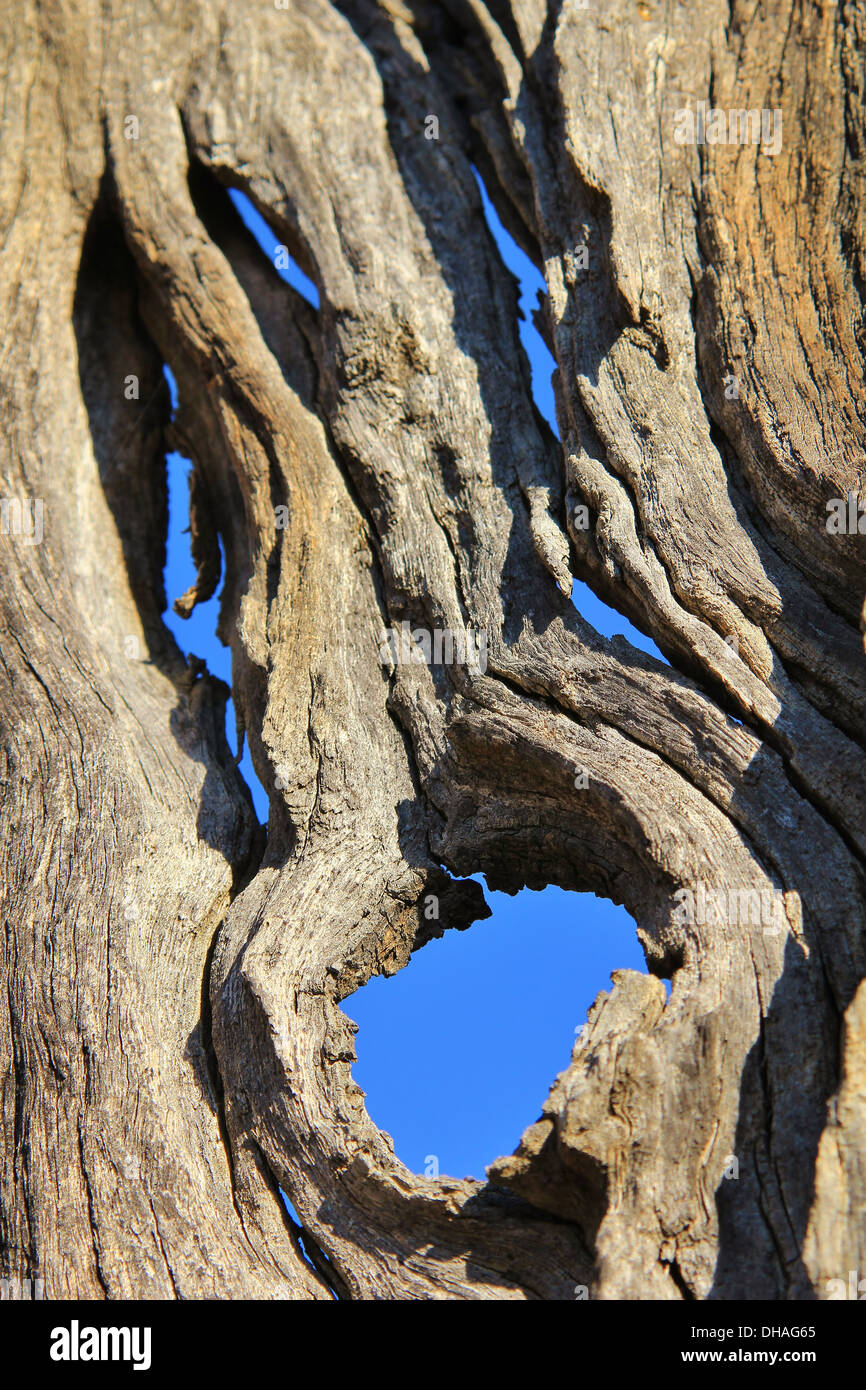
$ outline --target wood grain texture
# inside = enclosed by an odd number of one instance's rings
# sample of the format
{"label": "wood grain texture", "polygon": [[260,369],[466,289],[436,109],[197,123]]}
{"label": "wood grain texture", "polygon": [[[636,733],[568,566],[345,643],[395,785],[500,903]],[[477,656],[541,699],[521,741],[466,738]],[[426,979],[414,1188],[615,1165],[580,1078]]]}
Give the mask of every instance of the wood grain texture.
{"label": "wood grain texture", "polygon": [[[21,0],[0,18],[3,497],[44,501],[44,537],[0,536],[3,930],[0,1006],[0,1258],[10,1273],[39,1271],[48,1297],[459,1299],[637,1299],[813,1299],[866,1263],[863,1036],[866,677],[860,622],[866,583],[863,536],[827,530],[827,503],[863,486],[866,15],[862,3],[576,0],[290,0],[287,7],[181,0]],[[486,912],[475,873],[507,891],[550,884],[607,896],[633,913],[651,974],[616,971],[532,1125],[482,1183],[411,1174],[369,1118],[355,1082],[350,993],[377,972],[394,973],[439,929],[465,929]],[[262,831],[223,735],[226,687],[183,658],[163,623],[167,446],[190,456],[196,584],[178,604],[187,613],[225,576],[219,632],[233,652],[233,695],[271,811]],[[560,445],[535,408],[517,329],[517,290],[486,227],[475,168],[509,230],[546,278],[537,321],[553,352]],[[677,114],[698,104],[781,113],[782,145],[677,143]],[[382,661],[382,633],[400,627],[485,635],[485,661]],[[226,189],[244,191],[319,289],[315,310],[281,280],[236,214]],[[566,597],[576,575],[654,638],[670,666],[594,632]],[[171,421],[162,364],[176,376],[181,406]]]}

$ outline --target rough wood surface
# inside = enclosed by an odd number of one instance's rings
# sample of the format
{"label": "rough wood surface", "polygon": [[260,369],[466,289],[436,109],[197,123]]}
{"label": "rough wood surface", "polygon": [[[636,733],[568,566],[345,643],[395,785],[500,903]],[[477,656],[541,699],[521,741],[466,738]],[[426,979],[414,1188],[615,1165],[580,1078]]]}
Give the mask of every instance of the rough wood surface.
{"label": "rough wood surface", "polygon": [[[3,498],[43,503],[41,541],[4,517],[0,595],[2,962],[0,1001],[0,1256],[6,1272],[40,1273],[48,1297],[502,1299],[628,1298],[812,1299],[865,1265],[866,665],[859,625],[866,584],[863,535],[832,531],[826,505],[864,486],[864,284],[866,280],[866,11],[860,2],[577,0],[286,0],[286,6],[194,0],[17,0],[0,15],[0,283]],[[374,973],[399,970],[435,928],[465,928],[485,913],[475,872],[497,888],[558,886],[607,895],[633,913],[651,974],[618,971],[513,1155],[496,1159],[486,1184],[410,1174],[370,1119],[354,1081],[350,993]],[[265,834],[223,736],[226,687],[183,659],[162,620],[167,446],[192,458],[195,586],[177,605],[186,613],[219,582],[218,536],[227,566],[219,632],[233,651],[233,695],[271,808]],[[485,225],[474,165],[506,226],[546,277],[537,319],[554,355],[560,446],[534,407],[517,330],[517,290]],[[677,142],[677,113],[699,105],[781,113],[782,145]],[[381,662],[382,630],[410,627],[485,634],[485,661]],[[281,281],[233,210],[226,188],[245,191],[320,291],[316,310]],[[592,631],[566,596],[577,575],[656,640],[670,666]],[[172,422],[162,364],[177,378],[181,407]]]}

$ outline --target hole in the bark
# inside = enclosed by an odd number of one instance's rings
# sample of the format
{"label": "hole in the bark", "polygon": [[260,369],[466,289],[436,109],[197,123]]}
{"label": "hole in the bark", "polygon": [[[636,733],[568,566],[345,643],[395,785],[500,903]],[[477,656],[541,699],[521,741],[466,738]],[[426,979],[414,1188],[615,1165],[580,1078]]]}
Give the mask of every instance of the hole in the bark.
{"label": "hole in the bark", "polygon": [[[222,588],[210,599],[195,606],[189,618],[182,618],[173,611],[173,600],[185,592],[195,580],[196,572],[191,558],[188,533],[190,524],[188,479],[191,466],[190,460],[173,451],[166,456],[168,491],[168,526],[166,550],[165,587],[168,605],[163,618],[185,656],[193,654],[205,660],[208,670],[231,686],[231,653],[216,636]],[[246,745],[238,768],[250,791],[257,816],[263,824],[268,821],[269,799],[255,773],[249,751]],[[233,700],[229,699],[226,709],[226,731],[230,749],[237,756],[237,738]],[[178,407],[177,384],[167,365],[163,371],[169,388],[173,415]]]}
{"label": "hole in the bark", "polygon": [[486,891],[493,916],[463,932],[449,931],[414,954],[408,965],[390,978],[376,976],[344,1002],[344,1011],[359,1024],[353,1077],[365,1092],[370,1118],[393,1138],[396,1155],[413,1171],[430,1176],[480,1177],[493,1158],[513,1152],[525,1128],[536,1120],[555,1076],[569,1065],[575,1039],[598,992],[610,989],[610,973],[624,967],[647,973],[633,918],[608,900],[549,887],[539,893],[526,889],[515,895]]}
{"label": "hole in the bark", "polygon": [[[552,376],[556,363],[533,320],[533,312],[546,295],[547,289],[543,276],[502,225],[479,174],[475,171],[486,220],[504,265],[518,279],[520,290],[518,329],[521,343],[529,361],[533,399],[540,413],[558,439]],[[623,615],[602,601],[586,583],[575,579],[570,597],[578,612],[602,635],[608,638],[621,634],[636,647],[666,664],[670,664],[653,641],[642,633]]]}
{"label": "hole in the bark", "polygon": [[241,219],[282,279],[304,297],[312,307],[319,309],[320,298],[317,287],[301,269],[262,215],[255,207],[247,195],[236,188],[229,188],[229,196]]}

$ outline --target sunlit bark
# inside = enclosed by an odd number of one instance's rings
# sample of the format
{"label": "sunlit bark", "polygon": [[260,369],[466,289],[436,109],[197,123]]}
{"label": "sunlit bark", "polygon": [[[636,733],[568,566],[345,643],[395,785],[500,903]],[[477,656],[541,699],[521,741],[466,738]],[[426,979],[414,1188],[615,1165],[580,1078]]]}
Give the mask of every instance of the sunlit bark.
{"label": "sunlit bark", "polygon": [[[476,0],[223,4],[213,0],[18,0],[0,16],[3,511],[0,660],[4,987],[0,992],[0,1251],[7,1270],[42,1276],[47,1297],[471,1298],[812,1298],[866,1263],[864,903],[866,670],[859,625],[866,581],[858,504],[863,475],[866,16],[862,4]],[[556,884],[623,902],[636,920],[650,973],[618,972],[516,1152],[493,1163],[488,1184],[410,1174],[369,1118],[351,1074],[354,1029],[340,1003],[374,972],[400,969],[431,934],[484,916],[477,871],[495,888]],[[233,651],[233,695],[271,811],[265,835],[224,739],[225,686],[185,662],[162,621],[167,447],[193,460],[194,601],[212,592],[226,554],[220,633]],[[534,407],[517,330],[517,290],[485,225],[475,168],[509,231],[546,276],[538,323],[554,355],[560,445]],[[227,187],[246,193],[320,291],[317,311],[284,283],[236,216]],[[595,634],[567,598],[577,575],[656,641],[670,666]],[[181,406],[172,422],[162,365],[176,376]],[[418,631],[418,661],[385,634]]]}

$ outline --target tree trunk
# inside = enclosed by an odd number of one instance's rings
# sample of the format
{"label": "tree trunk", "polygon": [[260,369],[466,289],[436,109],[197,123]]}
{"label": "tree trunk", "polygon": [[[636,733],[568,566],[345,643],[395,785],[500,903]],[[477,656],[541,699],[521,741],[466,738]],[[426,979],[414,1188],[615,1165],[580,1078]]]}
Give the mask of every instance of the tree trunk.
{"label": "tree trunk", "polygon": [[[866,280],[866,14],[862,2],[560,0],[259,0],[19,0],[2,14],[2,347],[3,498],[0,671],[3,730],[0,1261],[8,1272],[41,1275],[48,1298],[533,1299],[813,1299],[866,1265],[866,761],[866,668],[859,630],[866,541],[847,527],[847,497],[864,486],[864,284]],[[354,1027],[340,1003],[375,972],[393,973],[439,928],[465,927],[485,913],[473,873],[508,891],[551,884],[607,896],[633,913],[651,973],[616,972],[535,1123],[483,1183],[412,1175],[369,1119],[351,1073]],[[214,590],[220,536],[227,566],[219,633],[233,650],[233,694],[271,809],[265,835],[224,738],[225,686],[183,658],[163,622],[167,446],[194,460],[195,601]],[[538,321],[554,355],[561,447],[533,405],[517,327],[517,290],[485,225],[474,165],[506,226],[546,277]],[[228,187],[244,190],[320,290],[316,311],[283,282],[234,213]],[[671,666],[597,635],[569,603],[573,574],[653,637]],[[390,658],[384,630],[483,634],[482,651],[410,661]],[[729,117],[726,138],[682,123],[703,102]],[[751,111],[768,118],[758,142],[735,135]],[[163,363],[177,378],[181,407],[171,423]]]}

